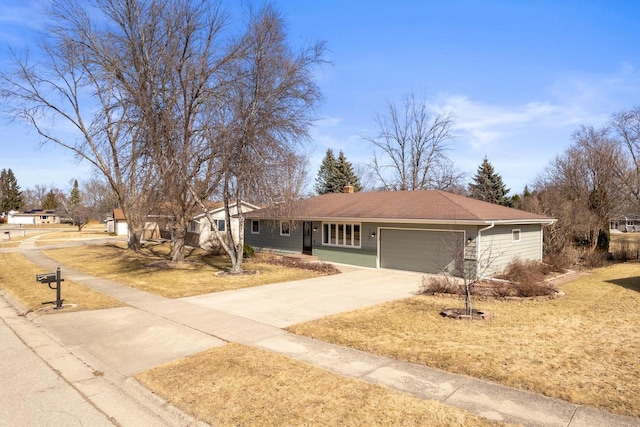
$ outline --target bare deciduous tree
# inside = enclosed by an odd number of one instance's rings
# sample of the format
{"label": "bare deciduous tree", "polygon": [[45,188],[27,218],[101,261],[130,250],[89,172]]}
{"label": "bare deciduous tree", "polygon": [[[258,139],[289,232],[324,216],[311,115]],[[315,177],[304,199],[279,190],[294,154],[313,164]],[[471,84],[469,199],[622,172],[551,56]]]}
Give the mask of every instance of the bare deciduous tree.
{"label": "bare deciduous tree", "polygon": [[610,124],[614,135],[618,140],[622,150],[626,154],[627,162],[627,167],[622,170],[620,175],[624,186],[625,200],[629,203],[623,208],[633,211],[640,211],[640,107],[636,107],[629,110],[619,112],[613,115]]}
{"label": "bare deciduous tree", "polygon": [[452,129],[454,122],[452,115],[448,113],[432,114],[424,100],[417,100],[414,94],[405,97],[400,107],[389,102],[384,113],[376,113],[375,120],[380,133],[374,137],[365,137],[376,149],[371,167],[384,189],[396,191],[403,190],[441,189],[453,188],[460,184],[462,174],[456,171],[446,153],[449,144],[453,138]]}
{"label": "bare deciduous tree", "polygon": [[102,177],[97,175],[79,183],[82,194],[83,204],[90,210],[92,219],[99,221],[105,220],[112,212],[114,207],[118,205],[117,198],[108,182]]}
{"label": "bare deciduous tree", "polygon": [[[280,199],[280,206],[286,206],[289,198],[299,193],[299,179],[303,176],[299,167],[300,156],[296,154],[296,146],[308,136],[309,127],[313,119],[314,108],[321,98],[320,91],[313,79],[313,69],[323,62],[324,44],[319,42],[294,52],[287,41],[283,16],[274,8],[268,5],[255,13],[251,12],[247,31],[241,42],[242,55],[239,61],[228,62],[230,96],[225,101],[223,111],[223,131],[216,133],[211,143],[217,147],[222,147],[223,174],[221,188],[228,219],[231,204],[241,207],[242,199],[252,199],[252,193],[258,193],[261,201]],[[235,240],[229,228],[227,232],[228,245],[222,245],[232,260],[231,273],[238,273],[242,271],[244,232],[244,214],[240,208],[236,215],[240,224],[238,241]],[[288,189],[280,188],[281,182],[272,180],[284,174],[293,180]]]}
{"label": "bare deciduous tree", "polygon": [[522,200],[523,209],[547,215],[559,219],[545,234],[549,240],[548,246],[559,251],[565,246],[578,242],[587,243],[591,249],[595,249],[600,233],[608,233],[608,226],[611,215],[616,209],[622,199],[621,192],[623,187],[619,172],[625,169],[625,160],[617,143],[610,136],[607,128],[598,129],[585,126],[573,134],[574,143],[562,154],[556,157],[537,181],[535,188],[535,203],[530,196]]}
{"label": "bare deciduous tree", "polygon": [[[130,233],[129,247],[137,250],[140,246],[140,237],[146,215],[145,209],[151,186],[155,181],[154,170],[149,164],[146,152],[129,120],[128,104],[116,80],[104,69],[109,69],[101,52],[96,50],[98,41],[94,35],[94,25],[85,9],[72,0],[57,0],[52,3],[50,11],[53,23],[42,46],[41,60],[34,64],[27,55],[22,58],[15,56],[15,70],[11,73],[0,74],[2,85],[0,93],[4,99],[10,101],[12,115],[31,124],[45,142],[51,142],[68,149],[81,159],[86,160],[106,177],[127,217]],[[57,120],[71,125],[71,135],[54,125]],[[101,40],[107,46],[110,40]]]}
{"label": "bare deciduous tree", "polygon": [[227,97],[228,84],[222,70],[226,63],[238,59],[242,47],[237,43],[222,40],[222,30],[226,23],[226,16],[219,11],[216,3],[203,0],[195,1],[174,0],[170,1],[128,2],[104,0],[115,28],[101,38],[110,41],[113,48],[102,51],[113,68],[113,74],[126,93],[134,122],[152,164],[158,174],[157,197],[164,211],[171,219],[172,242],[171,257],[174,262],[183,261],[186,232],[189,222],[200,209],[197,201],[206,199],[212,194],[220,179],[218,145],[209,146],[207,134],[215,123],[209,121],[221,100]]}
{"label": "bare deciduous tree", "polygon": [[[91,11],[74,0],[55,0],[51,12],[54,24],[48,33],[53,37],[45,45],[46,61],[33,68],[27,60],[17,61],[16,73],[2,76],[4,98],[21,102],[13,112],[15,117],[28,120],[45,139],[67,148],[96,167],[108,180],[129,223],[131,248],[138,249],[148,212],[155,206],[163,206],[172,220],[172,260],[182,261],[186,231],[191,218],[216,191],[224,200],[229,220],[231,203],[250,198],[255,188],[274,188],[274,168],[286,167],[292,177],[301,172],[292,162],[298,161],[293,147],[307,136],[313,108],[321,95],[313,80],[313,68],[322,61],[324,48],[321,42],[295,52],[287,42],[282,15],[268,5],[249,16],[246,28],[239,37],[225,37],[226,14],[221,13],[217,2],[205,0],[133,0],[129,1],[99,0]],[[234,272],[241,270],[243,238],[237,243],[231,238],[228,248]],[[72,124],[78,136],[70,139],[49,126],[49,119],[62,119]],[[244,224],[240,211],[241,232]]]}

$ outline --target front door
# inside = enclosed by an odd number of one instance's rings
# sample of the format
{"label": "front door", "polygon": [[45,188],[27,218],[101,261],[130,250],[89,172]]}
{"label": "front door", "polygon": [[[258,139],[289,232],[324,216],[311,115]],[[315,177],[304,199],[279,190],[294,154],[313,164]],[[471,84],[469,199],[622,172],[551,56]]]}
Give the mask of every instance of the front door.
{"label": "front door", "polygon": [[302,250],[303,254],[312,255],[312,250],[313,226],[312,222],[305,221],[303,224],[303,246]]}

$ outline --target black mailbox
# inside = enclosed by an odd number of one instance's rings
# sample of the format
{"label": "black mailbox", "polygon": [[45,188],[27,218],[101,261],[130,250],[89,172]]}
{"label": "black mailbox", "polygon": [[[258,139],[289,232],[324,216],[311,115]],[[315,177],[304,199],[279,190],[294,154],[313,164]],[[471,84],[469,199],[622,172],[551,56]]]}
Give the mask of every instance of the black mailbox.
{"label": "black mailbox", "polygon": [[51,283],[56,281],[56,273],[47,273],[43,274],[37,274],[36,277],[36,281],[40,283]]}
{"label": "black mailbox", "polygon": [[[61,289],[61,282],[65,280],[61,278],[60,268],[58,267],[55,273],[50,273],[36,274],[36,281],[40,283],[47,284],[50,289],[56,290],[56,309],[62,308]],[[53,282],[57,283],[55,287],[51,286]]]}

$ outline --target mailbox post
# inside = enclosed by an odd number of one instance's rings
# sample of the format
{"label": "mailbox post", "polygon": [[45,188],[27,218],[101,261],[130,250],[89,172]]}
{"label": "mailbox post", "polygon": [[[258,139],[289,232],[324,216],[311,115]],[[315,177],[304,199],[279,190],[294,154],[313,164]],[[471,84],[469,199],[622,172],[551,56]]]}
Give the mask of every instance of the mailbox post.
{"label": "mailbox post", "polygon": [[[60,269],[58,266],[56,273],[52,273],[36,274],[36,281],[40,283],[44,283],[48,284],[49,288],[56,290],[56,309],[60,309],[62,307],[61,290],[61,282],[64,281],[61,277]],[[51,283],[55,281],[57,286],[52,288]]]}

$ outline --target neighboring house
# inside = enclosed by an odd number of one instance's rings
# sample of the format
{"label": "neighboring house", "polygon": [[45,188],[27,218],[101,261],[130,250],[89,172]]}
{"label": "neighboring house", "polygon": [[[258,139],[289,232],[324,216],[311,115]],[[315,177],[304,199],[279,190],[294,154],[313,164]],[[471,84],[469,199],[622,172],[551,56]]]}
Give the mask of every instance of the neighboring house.
{"label": "neighboring house", "polygon": [[108,233],[112,233],[118,236],[128,236],[128,225],[126,220],[122,209],[117,208],[112,211],[112,216],[106,220],[106,230]]}
{"label": "neighboring house", "polygon": [[610,223],[610,232],[640,232],[640,215],[622,215],[611,218]]}
{"label": "neighboring house", "polygon": [[286,215],[283,207],[254,210],[247,215],[245,242],[258,250],[315,255],[321,260],[377,268],[386,268],[436,273],[447,271],[456,274],[455,260],[463,260],[469,276],[485,276],[501,270],[516,257],[525,260],[541,260],[543,251],[543,226],[554,223],[554,219],[437,190],[420,191],[368,192],[328,194],[299,201]]}
{"label": "neighboring house", "polygon": [[[188,226],[187,243],[191,246],[208,249],[219,246],[219,242],[215,235],[214,229],[206,214],[202,213],[193,218]],[[234,218],[238,213],[236,202],[230,205],[230,209],[231,221],[228,225],[225,215],[224,202],[215,202],[208,206],[209,214],[215,222],[220,232],[225,235],[228,227],[230,227],[236,242],[239,240],[239,222],[238,218]],[[242,212],[246,214],[260,207],[246,202],[241,202]],[[245,235],[249,232],[245,229]]]}
{"label": "neighboring house", "polygon": [[22,212],[12,211],[8,212],[7,219],[7,224],[33,224],[37,225],[48,224],[56,224],[60,223],[60,215],[53,210],[32,209],[34,210]]}

